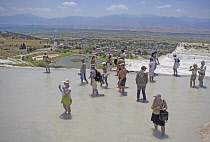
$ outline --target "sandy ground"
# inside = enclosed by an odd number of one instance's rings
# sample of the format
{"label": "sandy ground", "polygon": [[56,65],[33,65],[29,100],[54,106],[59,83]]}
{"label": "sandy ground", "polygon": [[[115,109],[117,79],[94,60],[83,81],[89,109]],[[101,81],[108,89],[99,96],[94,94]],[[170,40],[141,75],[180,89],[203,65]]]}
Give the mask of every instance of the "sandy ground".
{"label": "sandy ground", "polygon": [[[94,142],[117,142],[152,141],[154,142],[163,140],[171,142],[184,141],[197,142],[202,140],[202,137],[204,142],[208,142],[209,138],[209,127],[206,123],[210,121],[210,114],[208,113],[210,108],[209,102],[210,98],[209,92],[210,80],[205,78],[204,82],[205,88],[199,88],[197,85],[194,89],[189,87],[189,76],[176,77],[159,75],[155,77],[156,83],[148,83],[146,91],[148,102],[144,103],[140,102],[136,102],[136,96],[135,73],[127,74],[126,93],[122,94],[119,92],[116,84],[117,80],[116,72],[111,72],[108,79],[109,83],[109,87],[98,87],[100,95],[98,97],[91,93],[91,86],[80,82],[79,76],[77,75],[79,70],[73,69],[52,69],[52,73],[47,74],[43,68],[0,68],[0,127],[0,136],[2,142],[23,142],[34,141],[45,142],[70,141],[85,142],[89,141]],[[166,137],[162,138],[159,137],[159,131],[154,131],[153,126],[150,120],[151,112],[151,104],[153,100],[153,96],[158,93],[161,93],[163,98],[167,101],[169,108],[168,110],[170,114],[169,119],[166,125]],[[72,90],[72,97],[73,101],[72,108],[72,117],[68,120],[63,119],[63,109],[60,103],[60,99],[61,95],[58,89],[58,85],[63,83],[61,82],[67,78],[70,79]],[[197,132],[198,127],[202,134],[202,136]],[[87,70],[87,76],[89,76],[89,70]],[[203,128],[199,127],[206,124]],[[198,84],[196,79],[196,85]]]}

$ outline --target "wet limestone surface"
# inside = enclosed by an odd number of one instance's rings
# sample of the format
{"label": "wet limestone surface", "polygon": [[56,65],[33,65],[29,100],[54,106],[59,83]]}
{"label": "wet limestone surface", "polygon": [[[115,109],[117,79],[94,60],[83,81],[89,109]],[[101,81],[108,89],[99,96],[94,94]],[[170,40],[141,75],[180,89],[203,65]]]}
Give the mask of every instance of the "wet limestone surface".
{"label": "wet limestone surface", "polygon": [[[52,73],[46,74],[44,69],[24,68],[0,68],[0,127],[1,125],[0,133],[1,141],[22,142],[34,141],[45,142],[71,141],[84,142],[117,142],[152,141],[160,141],[161,139],[172,142],[183,141],[189,141],[194,142],[201,141],[201,136],[197,131],[198,127],[210,121],[210,107],[209,102],[210,98],[209,94],[210,82],[209,78],[204,80],[204,88],[197,87],[193,88],[189,88],[189,76],[177,77],[160,75],[155,77],[156,83],[148,83],[146,90],[147,98],[148,102],[144,103],[140,102],[136,102],[136,92],[135,77],[136,73],[129,73],[127,76],[126,89],[126,93],[122,95],[118,90],[117,85],[117,80],[116,72],[111,72],[108,78],[109,87],[98,87],[100,95],[96,96],[92,94],[91,86],[80,82],[78,74],[79,70],[73,69],[52,69]],[[150,108],[153,100],[153,96],[159,92],[167,102],[169,107],[168,111],[170,112],[169,120],[166,125],[166,137],[160,137],[160,131],[154,131],[152,122],[150,120],[152,110]],[[63,114],[64,110],[60,102],[61,98],[61,94],[58,88],[59,84],[63,85],[62,81],[66,79],[70,79],[72,90],[72,98],[73,100],[71,117]],[[89,69],[86,75],[89,78]],[[197,79],[195,84],[199,85]]]}

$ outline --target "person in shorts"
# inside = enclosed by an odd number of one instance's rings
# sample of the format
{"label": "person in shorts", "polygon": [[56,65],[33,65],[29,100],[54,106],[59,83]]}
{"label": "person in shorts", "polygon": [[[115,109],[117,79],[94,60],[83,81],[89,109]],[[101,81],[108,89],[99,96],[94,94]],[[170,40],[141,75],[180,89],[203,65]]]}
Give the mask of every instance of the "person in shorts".
{"label": "person in shorts", "polygon": [[59,85],[59,89],[62,93],[62,98],[61,103],[62,103],[65,110],[65,114],[66,113],[70,114],[71,113],[71,109],[70,105],[72,104],[71,93],[71,88],[69,84],[70,84],[70,82],[67,78],[64,82],[63,80],[64,85],[61,89],[61,85]]}
{"label": "person in shorts", "polygon": [[198,68],[197,64],[193,64],[193,66],[190,66],[189,71],[193,71],[192,72],[190,80],[190,87],[192,87],[192,83],[194,87],[195,86],[195,82],[197,75]]}
{"label": "person in shorts", "polygon": [[105,83],[108,88],[108,74],[109,76],[108,68],[105,61],[104,63],[103,61],[102,66],[102,81],[100,82],[101,84],[100,86],[102,87],[102,83],[103,85]]}
{"label": "person in shorts", "polygon": [[90,75],[92,90],[92,93],[96,93],[97,96],[99,94],[97,88],[97,81],[95,79],[96,75],[95,64],[91,64],[91,68]]}
{"label": "person in shorts", "polygon": [[126,78],[127,71],[125,67],[125,63],[121,63],[120,66],[121,70],[119,74],[119,86],[120,84],[119,92],[120,90],[123,94],[125,92],[125,88]]}
{"label": "person in shorts", "polygon": [[45,53],[44,51],[43,60],[46,70],[47,73],[50,73],[50,69],[49,65],[51,62],[49,57],[46,52]]}
{"label": "person in shorts", "polygon": [[177,69],[178,69],[180,65],[180,61],[178,57],[175,55],[173,55],[174,59],[174,67],[173,65],[174,75],[175,77],[178,76],[178,72]]}

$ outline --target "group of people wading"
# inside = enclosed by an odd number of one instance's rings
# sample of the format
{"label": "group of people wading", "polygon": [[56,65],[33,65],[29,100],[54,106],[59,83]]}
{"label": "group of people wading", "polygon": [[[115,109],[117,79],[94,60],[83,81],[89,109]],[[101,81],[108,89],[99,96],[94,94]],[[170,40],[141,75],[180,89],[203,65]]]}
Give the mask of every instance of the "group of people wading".
{"label": "group of people wading", "polygon": [[[146,72],[147,68],[146,66],[142,66],[140,71],[137,72],[135,80],[136,81],[137,89],[137,102],[139,102],[140,98],[140,94],[142,91],[143,98],[142,102],[146,101],[147,100],[146,93],[146,86],[149,80],[151,82],[155,82],[154,80],[155,72],[154,72],[157,67],[157,65],[160,65],[157,54],[157,52],[153,52],[150,58],[149,67],[149,71],[148,73]],[[92,87],[92,91],[93,95],[95,93],[98,97],[99,93],[97,87],[97,83],[100,83],[101,88],[104,83],[107,87],[109,86],[108,81],[108,77],[110,73],[111,70],[112,72],[112,63],[113,63],[111,54],[109,55],[106,62],[103,62],[101,72],[96,69],[96,63],[95,56],[93,56],[90,62],[91,62],[90,77],[89,75],[90,80],[90,84]],[[162,99],[160,94],[158,94],[154,96],[155,98],[153,101],[151,108],[153,110],[151,118],[151,120],[154,124],[155,129],[157,129],[159,125],[160,127],[161,125],[161,129],[163,136],[165,133],[165,122],[159,119],[161,109],[162,110],[167,110],[168,108],[166,101]],[[125,50],[121,50],[122,53],[120,57],[117,58],[114,62],[117,67],[116,72],[117,72],[116,77],[117,75],[118,79],[117,85],[119,89],[119,92],[124,93],[125,93],[126,75],[128,71],[125,67],[125,59],[126,55],[124,51]],[[70,82],[67,78],[64,82],[63,80],[64,85],[62,88],[59,84],[59,89],[62,93],[62,98],[61,103],[62,103],[65,110],[65,113],[71,113],[71,109],[70,105],[72,104],[71,91]],[[195,87],[195,81],[197,74],[197,70],[199,74],[198,81],[199,79],[199,86],[203,88],[203,81],[205,74],[206,67],[205,65],[205,61],[201,61],[201,66],[202,67],[198,68],[197,64],[193,64],[193,66],[190,66],[189,71],[193,71],[190,80],[190,85],[192,88],[192,83]],[[89,83],[86,77],[86,71],[87,67],[85,63],[85,59],[81,59],[82,66],[81,64],[81,66],[79,75],[80,75],[81,82],[85,81],[88,85]],[[175,78],[177,75],[178,77],[178,73],[177,69],[179,68],[180,64],[180,60],[175,54],[174,57],[174,62],[173,69]],[[46,72],[50,72],[49,66],[50,62],[48,55],[44,51],[43,60],[46,68]]]}

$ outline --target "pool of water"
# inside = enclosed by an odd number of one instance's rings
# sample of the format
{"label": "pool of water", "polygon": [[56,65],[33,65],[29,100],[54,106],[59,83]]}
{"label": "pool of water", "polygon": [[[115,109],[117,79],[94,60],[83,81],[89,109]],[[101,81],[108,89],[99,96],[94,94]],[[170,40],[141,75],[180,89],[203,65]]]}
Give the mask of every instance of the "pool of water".
{"label": "pool of water", "polygon": [[[76,59],[80,59],[84,58],[85,60],[85,62],[87,66],[87,68],[90,68],[90,63],[92,56],[90,57],[86,57],[78,55],[72,55],[74,56],[70,56],[63,58],[60,59],[55,62],[54,62],[50,65],[55,67],[70,68],[74,68],[79,69],[81,66],[81,62],[73,62],[72,60]],[[96,64],[98,65],[102,65],[100,64],[104,61],[96,59],[94,60],[96,60]]]}
{"label": "pool of water", "polygon": [[[210,80],[206,79],[204,81],[205,88],[189,88],[189,82],[190,76],[183,77],[163,76],[155,76],[156,83],[148,83],[146,90],[148,103],[136,102],[136,90],[135,79],[136,73],[130,73],[127,75],[126,92],[123,96],[118,90],[117,85],[118,79],[115,72],[111,72],[108,78],[109,88],[98,86],[99,96],[92,95],[92,89],[90,84],[81,83],[78,74],[79,69],[51,69],[52,73],[48,74],[44,72],[44,68],[39,69],[29,68],[0,68],[0,137],[2,142],[67,142],[135,142],[139,141],[146,142],[150,141],[154,142],[162,140],[169,142],[201,142],[201,135],[197,133],[197,128],[205,123],[210,121],[210,107],[209,103],[210,97],[209,92]],[[150,108],[153,101],[153,96],[157,93],[161,93],[163,98],[167,101],[169,108],[169,120],[166,124],[166,137],[160,137],[160,130],[154,131],[153,124],[150,120],[152,110]],[[72,97],[73,101],[72,108],[72,116],[65,116],[63,108],[60,102],[61,98],[61,94],[58,87],[66,79],[70,79],[70,85],[72,88]],[[89,70],[87,70],[87,78],[89,75]],[[198,84],[196,79],[196,85]]]}

